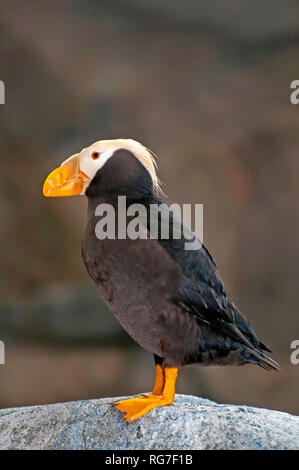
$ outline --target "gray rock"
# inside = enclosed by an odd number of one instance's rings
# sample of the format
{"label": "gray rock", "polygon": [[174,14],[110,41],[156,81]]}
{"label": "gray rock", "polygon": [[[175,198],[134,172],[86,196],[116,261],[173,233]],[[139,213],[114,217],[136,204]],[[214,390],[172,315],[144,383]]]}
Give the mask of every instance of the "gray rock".
{"label": "gray rock", "polygon": [[140,419],[127,425],[119,411],[111,405],[120,398],[108,398],[40,406],[16,408],[0,410],[0,449],[109,449],[113,450],[138,449],[180,450],[201,449],[299,449],[299,417],[281,412],[244,406],[223,405],[192,396],[176,395],[174,404],[170,407],[156,408]]}

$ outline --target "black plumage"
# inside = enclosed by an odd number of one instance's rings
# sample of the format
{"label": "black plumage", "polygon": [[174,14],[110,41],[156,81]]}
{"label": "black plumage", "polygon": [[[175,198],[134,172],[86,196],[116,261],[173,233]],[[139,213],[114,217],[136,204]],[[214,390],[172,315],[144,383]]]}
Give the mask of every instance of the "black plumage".
{"label": "black plumage", "polygon": [[[118,150],[115,154],[96,175],[86,192],[89,202],[89,215],[82,246],[83,257],[86,268],[108,305],[132,337],[140,344],[161,358],[165,366],[182,366],[193,363],[199,363],[205,365],[219,364],[223,365],[253,363],[268,369],[277,369],[277,364],[263,353],[269,349],[261,343],[245,318],[234,305],[224,287],[210,254],[203,244],[200,249],[187,251],[184,248],[185,238],[177,239],[172,238],[153,240],[98,240],[95,235],[95,225],[98,219],[94,217],[96,205],[107,202],[113,206],[117,215],[117,197],[124,194],[127,198],[127,205],[135,203],[143,204],[147,210],[149,224],[150,218],[150,208],[152,204],[162,204],[161,200],[154,196],[151,178],[148,172],[135,156],[127,150]],[[164,205],[160,225],[168,215]],[[144,316],[147,321],[139,321]],[[132,308],[129,298],[134,303]],[[144,335],[151,339],[144,340]]]}

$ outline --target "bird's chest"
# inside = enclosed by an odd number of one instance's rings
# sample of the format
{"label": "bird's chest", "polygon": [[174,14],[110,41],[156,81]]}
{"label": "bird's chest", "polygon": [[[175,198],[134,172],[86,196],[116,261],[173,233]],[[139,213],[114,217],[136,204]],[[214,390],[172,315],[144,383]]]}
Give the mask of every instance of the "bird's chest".
{"label": "bird's chest", "polygon": [[178,272],[174,262],[156,240],[144,239],[131,240],[127,239],[108,239],[100,240],[96,237],[93,224],[89,222],[82,240],[82,252],[84,264],[100,295],[125,329],[142,346],[159,354],[160,343],[159,330],[158,326],[170,304],[169,300],[177,283]]}

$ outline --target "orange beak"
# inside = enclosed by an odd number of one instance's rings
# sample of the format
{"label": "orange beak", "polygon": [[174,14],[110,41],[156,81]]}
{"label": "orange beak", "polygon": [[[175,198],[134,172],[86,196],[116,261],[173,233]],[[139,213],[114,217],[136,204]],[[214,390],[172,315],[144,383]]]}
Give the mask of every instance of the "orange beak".
{"label": "orange beak", "polygon": [[43,195],[47,197],[63,197],[83,194],[86,185],[91,179],[79,169],[79,155],[76,154],[64,162],[61,166],[50,173],[43,185]]}

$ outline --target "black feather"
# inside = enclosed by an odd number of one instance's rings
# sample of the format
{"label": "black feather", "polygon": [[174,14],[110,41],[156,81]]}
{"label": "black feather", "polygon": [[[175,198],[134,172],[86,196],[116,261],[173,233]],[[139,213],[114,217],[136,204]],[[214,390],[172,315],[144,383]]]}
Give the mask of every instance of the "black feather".
{"label": "black feather", "polygon": [[[186,228],[176,217],[165,203],[156,198],[151,198],[144,201],[149,213],[151,204],[157,205],[162,204],[160,214],[160,225],[163,225],[163,218],[180,225],[181,239],[174,239],[170,231],[170,239],[163,239],[159,230],[159,242],[180,267],[180,277],[177,295],[171,296],[169,300],[196,318],[201,327],[208,327],[208,331],[203,329],[203,343],[213,331],[217,337],[212,346],[206,344],[199,348],[198,353],[202,355],[205,351],[214,351],[218,358],[222,355],[228,354],[232,350],[239,351],[246,361],[256,363],[264,368],[277,370],[279,366],[276,362],[266,356],[262,350],[272,352],[258,338],[247,320],[234,305],[225,289],[222,281],[217,271],[216,265],[210,253],[203,244],[198,250],[185,250],[186,235]],[[220,346],[217,353],[217,340]],[[150,230],[149,219],[148,216],[148,229]]]}

